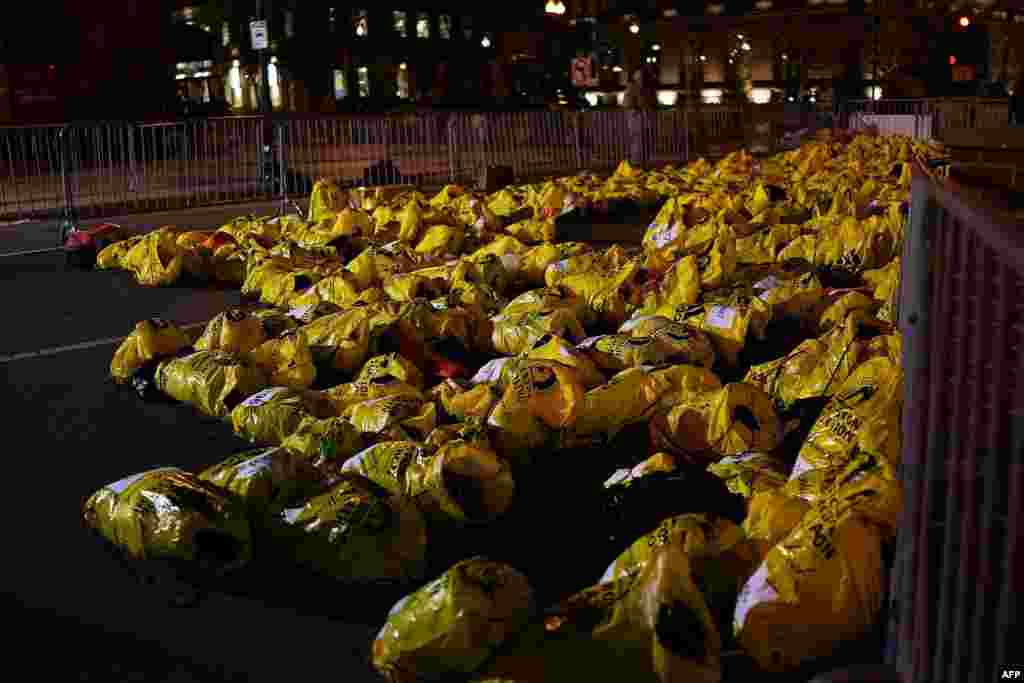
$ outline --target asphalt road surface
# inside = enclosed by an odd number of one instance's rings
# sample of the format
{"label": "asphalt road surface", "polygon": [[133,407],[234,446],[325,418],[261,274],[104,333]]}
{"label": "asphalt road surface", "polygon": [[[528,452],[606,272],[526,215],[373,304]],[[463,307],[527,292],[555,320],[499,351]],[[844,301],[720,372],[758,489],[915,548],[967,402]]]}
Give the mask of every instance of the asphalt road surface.
{"label": "asphalt road surface", "polygon": [[[377,680],[366,664],[365,651],[383,615],[380,604],[358,613],[366,597],[338,588],[323,597],[323,609],[288,598],[288,586],[267,586],[279,601],[271,604],[252,587],[249,596],[215,593],[194,607],[171,607],[154,592],[131,580],[79,523],[81,502],[94,490],[125,475],[165,464],[194,469],[215,463],[243,445],[225,424],[202,419],[188,407],[166,403],[146,403],[108,381],[109,364],[118,339],[129,334],[137,320],[156,315],[183,324],[204,322],[240,300],[237,291],[138,287],[127,273],[64,271],[60,254],[0,258],[0,295],[8,308],[0,348],[0,382],[8,453],[5,486],[4,614],[8,616],[7,657],[22,661],[36,675],[54,673],[60,681],[302,681],[341,674],[346,681]],[[54,226],[26,225],[5,237],[6,252],[34,246]],[[198,228],[201,215],[183,216]]]}

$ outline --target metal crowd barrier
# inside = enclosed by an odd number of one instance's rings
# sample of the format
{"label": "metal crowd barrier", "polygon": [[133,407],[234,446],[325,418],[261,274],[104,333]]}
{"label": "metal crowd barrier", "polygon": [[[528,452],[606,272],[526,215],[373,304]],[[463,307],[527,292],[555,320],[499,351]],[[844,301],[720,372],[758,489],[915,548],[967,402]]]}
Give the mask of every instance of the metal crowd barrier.
{"label": "metal crowd barrier", "polygon": [[1020,349],[1024,326],[1024,234],[1021,222],[932,176],[918,163],[913,177],[911,208],[904,249],[899,323],[903,336],[903,362],[906,375],[903,420],[904,435],[900,474],[904,490],[904,517],[900,526],[890,597],[887,662],[902,673],[904,683],[945,683],[996,680],[996,666],[1021,663],[1015,648],[1021,641],[1018,592],[1024,576],[1021,521],[1024,517],[1024,360]]}
{"label": "metal crowd barrier", "polygon": [[980,98],[918,98],[920,99],[848,100],[843,103],[842,123],[844,127],[856,130],[874,127],[882,134],[900,134],[922,139],[941,139],[945,130],[961,128],[993,128],[1007,125],[1009,120],[1009,103],[1007,99]]}
{"label": "metal crowd barrier", "polygon": [[[327,176],[347,186],[402,183],[434,188],[449,182],[474,182],[488,165],[512,166],[515,176],[523,180],[587,170],[608,171],[625,158],[642,165],[686,162],[691,147],[685,111],[636,111],[581,112],[541,111],[497,113],[455,112],[385,116],[236,116],[161,123],[87,122],[45,127],[0,128],[0,220],[64,217],[67,222],[113,215],[258,200],[306,197],[315,179]],[[727,130],[727,116],[712,111],[708,130]]]}

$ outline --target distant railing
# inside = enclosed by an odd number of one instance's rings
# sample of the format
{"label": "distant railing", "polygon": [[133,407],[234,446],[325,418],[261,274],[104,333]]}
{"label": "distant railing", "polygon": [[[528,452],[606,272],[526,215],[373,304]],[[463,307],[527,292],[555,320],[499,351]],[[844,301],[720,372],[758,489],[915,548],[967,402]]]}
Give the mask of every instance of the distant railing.
{"label": "distant railing", "polygon": [[[329,177],[344,185],[414,183],[431,189],[449,182],[474,182],[487,166],[506,165],[521,179],[567,174],[581,170],[608,171],[625,158],[641,165],[687,162],[690,143],[686,111],[617,111],[591,112],[437,112],[375,116],[233,116],[160,123],[100,122],[53,126],[0,128],[0,220],[62,215],[70,219],[307,195],[315,178]],[[706,111],[708,136],[729,126],[723,113]]]}
{"label": "distant railing", "polygon": [[917,98],[919,99],[847,100],[842,105],[842,125],[853,130],[872,128],[877,128],[880,134],[903,134],[919,139],[941,139],[945,130],[963,128],[991,128],[1007,125],[1009,121],[1009,103],[1007,99],[993,98]]}

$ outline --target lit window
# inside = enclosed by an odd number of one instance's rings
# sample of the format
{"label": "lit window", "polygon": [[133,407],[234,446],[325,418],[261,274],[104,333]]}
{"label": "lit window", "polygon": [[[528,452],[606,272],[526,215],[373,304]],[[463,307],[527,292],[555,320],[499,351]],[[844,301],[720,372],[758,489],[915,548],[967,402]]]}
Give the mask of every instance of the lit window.
{"label": "lit window", "polygon": [[354,18],[355,34],[360,37],[364,37],[368,35],[368,15],[366,10],[356,10],[354,13]]}
{"label": "lit window", "polygon": [[417,37],[425,39],[430,37],[430,23],[429,16],[427,13],[419,12],[417,18],[416,29]]}
{"label": "lit window", "polygon": [[397,78],[397,96],[402,99],[407,99],[410,97],[409,78],[409,72],[404,62],[399,67]]}
{"label": "lit window", "polygon": [[393,11],[393,22],[394,32],[399,36],[403,38],[407,38],[407,15],[405,11]]}
{"label": "lit window", "polygon": [[445,14],[441,14],[438,21],[439,34],[441,38],[446,40],[451,38],[451,17]]}
{"label": "lit window", "polygon": [[701,90],[701,94],[704,104],[721,104],[723,93],[723,89],[713,88]]}
{"label": "lit window", "polygon": [[329,33],[335,33],[336,27],[336,8],[332,7],[329,10]]}
{"label": "lit window", "polygon": [[767,104],[771,99],[772,91],[768,88],[752,88],[750,92],[750,100],[756,104]]}
{"label": "lit window", "polygon": [[334,69],[334,91],[336,100],[340,100],[347,97],[347,84],[345,71],[341,69]]}
{"label": "lit window", "polygon": [[370,81],[367,67],[363,66],[357,70],[358,76],[358,82],[359,96],[362,98],[366,98],[370,96]]}
{"label": "lit window", "polygon": [[230,45],[231,35],[230,24],[227,22],[222,23],[222,46],[226,47]]}

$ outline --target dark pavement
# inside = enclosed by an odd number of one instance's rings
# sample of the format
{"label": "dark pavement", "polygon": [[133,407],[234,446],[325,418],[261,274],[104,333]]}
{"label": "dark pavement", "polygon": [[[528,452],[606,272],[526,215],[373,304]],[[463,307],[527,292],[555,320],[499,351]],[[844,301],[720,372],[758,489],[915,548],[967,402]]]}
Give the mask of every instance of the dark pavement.
{"label": "dark pavement", "polygon": [[[37,675],[55,673],[54,680],[125,681],[304,681],[328,675],[349,681],[376,680],[365,664],[367,648],[389,606],[390,596],[359,612],[365,596],[340,587],[322,597],[323,609],[317,609],[316,596],[291,595],[286,574],[264,577],[277,602],[269,604],[257,585],[234,594],[217,591],[195,607],[175,608],[127,576],[80,523],[80,503],[96,489],[131,473],[166,464],[196,469],[216,462],[244,445],[225,424],[203,419],[187,406],[141,402],[133,393],[108,382],[109,363],[117,343],[109,340],[127,335],[139,319],[159,315],[183,325],[203,322],[239,300],[237,291],[141,288],[125,273],[64,271],[60,254],[0,259],[0,294],[7,310],[0,352],[3,421],[6,428],[4,602],[10,632],[7,651]],[[95,341],[99,344],[32,357],[13,355]],[[43,233],[22,233],[6,240],[22,249]],[[198,228],[219,224],[201,225],[202,211],[185,217]]]}

